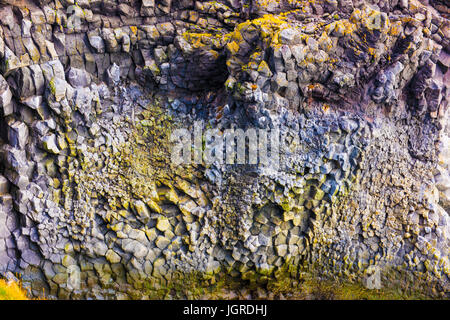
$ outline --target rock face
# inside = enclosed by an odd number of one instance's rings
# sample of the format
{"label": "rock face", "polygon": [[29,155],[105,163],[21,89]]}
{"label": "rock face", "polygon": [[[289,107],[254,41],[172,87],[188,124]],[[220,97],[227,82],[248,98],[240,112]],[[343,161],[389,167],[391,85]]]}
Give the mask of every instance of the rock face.
{"label": "rock face", "polygon": [[[30,283],[33,294],[61,298],[197,298],[196,286],[182,292],[170,289],[172,284],[200,272],[200,288],[216,287],[225,277],[239,283],[238,297],[249,298],[241,289],[249,289],[255,297],[270,297],[271,288],[295,287],[306,273],[323,278],[337,278],[360,283],[370,289],[400,290],[406,297],[413,291],[431,297],[449,297],[450,189],[449,54],[449,9],[444,1],[430,1],[426,6],[416,1],[290,1],[260,0],[182,1],[154,0],[52,1],[6,1],[0,3],[0,273],[18,272]],[[200,124],[202,132],[213,127],[226,138],[232,129],[279,130],[279,159],[267,165],[229,163],[218,157],[206,165],[194,150],[193,161],[179,166],[171,162],[172,133],[181,128],[193,133]]]}

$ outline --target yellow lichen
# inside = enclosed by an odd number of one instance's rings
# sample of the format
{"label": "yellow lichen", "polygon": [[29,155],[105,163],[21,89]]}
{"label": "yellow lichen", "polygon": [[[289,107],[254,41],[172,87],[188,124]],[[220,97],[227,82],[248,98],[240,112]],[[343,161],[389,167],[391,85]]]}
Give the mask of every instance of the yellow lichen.
{"label": "yellow lichen", "polygon": [[29,299],[26,292],[23,288],[21,284],[14,281],[8,281],[1,279],[0,280],[0,300],[29,300]]}

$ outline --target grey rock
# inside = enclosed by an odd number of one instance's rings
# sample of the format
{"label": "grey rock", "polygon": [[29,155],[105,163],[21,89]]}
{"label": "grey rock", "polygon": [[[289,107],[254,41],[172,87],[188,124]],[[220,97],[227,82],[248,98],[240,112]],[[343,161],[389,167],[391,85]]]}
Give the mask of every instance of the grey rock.
{"label": "grey rock", "polygon": [[274,77],[273,81],[274,89],[275,90],[277,91],[283,88],[286,88],[289,84],[288,80],[287,82],[286,74],[281,72],[278,72]]}
{"label": "grey rock", "polygon": [[92,92],[89,88],[85,87],[83,87],[75,89],[74,94],[74,103],[76,107],[80,112],[82,114],[85,116],[85,119],[89,119],[89,117],[92,111],[92,105],[93,99],[94,97]]}
{"label": "grey rock", "polygon": [[146,205],[143,201],[139,200],[138,200],[133,203],[135,210],[137,214],[137,218],[144,223],[146,223],[149,221],[150,217],[150,212]]}
{"label": "grey rock", "polygon": [[144,245],[139,242],[135,240],[129,239],[123,239],[122,242],[122,246],[124,250],[124,251],[128,252],[132,254],[137,258],[140,259],[146,256],[148,252],[148,250]]}
{"label": "grey rock", "polygon": [[67,78],[70,85],[75,88],[86,87],[90,85],[91,83],[91,77],[89,73],[85,70],[72,67],[71,67],[68,72],[67,74]]}
{"label": "grey rock", "polygon": [[95,49],[97,53],[104,53],[105,51],[105,45],[104,41],[101,37],[97,35],[93,35],[88,37],[90,45]]}
{"label": "grey rock", "polygon": [[159,217],[157,220],[156,228],[161,231],[164,232],[169,229],[171,228],[171,226],[169,220],[165,217]]}
{"label": "grey rock", "polygon": [[294,45],[296,46],[292,46],[291,49],[292,54],[296,60],[297,64],[299,64],[304,60],[305,56],[305,50],[303,45]]}
{"label": "grey rock", "polygon": [[8,76],[12,71],[16,70],[21,67],[22,67],[22,64],[16,55],[7,47],[5,47],[3,62],[3,66],[2,67],[4,76]]}
{"label": "grey rock", "polygon": [[30,249],[26,249],[21,252],[21,258],[26,262],[31,265],[35,266],[39,266],[42,260],[38,253]]}
{"label": "grey rock", "polygon": [[60,149],[58,148],[56,136],[53,134],[43,137],[42,141],[44,149],[49,152],[53,154],[58,154],[60,153]]}
{"label": "grey rock", "polygon": [[25,99],[33,95],[36,93],[34,84],[30,68],[26,67],[22,67],[12,73],[13,78],[14,76],[15,83],[13,88],[17,97],[20,99]]}
{"label": "grey rock", "polygon": [[276,249],[277,255],[281,257],[285,257],[287,254],[288,246],[285,244],[280,244],[275,247]]}

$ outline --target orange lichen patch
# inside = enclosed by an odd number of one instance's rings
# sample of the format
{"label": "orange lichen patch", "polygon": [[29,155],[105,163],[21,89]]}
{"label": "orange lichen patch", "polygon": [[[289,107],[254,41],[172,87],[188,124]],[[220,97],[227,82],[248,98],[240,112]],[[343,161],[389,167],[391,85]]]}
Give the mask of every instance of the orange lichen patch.
{"label": "orange lichen patch", "polygon": [[267,14],[262,17],[254,20],[250,20],[245,22],[238,25],[235,30],[231,34],[231,39],[239,45],[244,40],[242,34],[248,33],[250,31],[251,33],[256,32],[260,40],[264,42],[266,46],[280,46],[281,44],[279,37],[279,32],[287,28],[291,28],[293,27],[288,21],[288,19],[280,15],[273,15]]}
{"label": "orange lichen patch", "polygon": [[364,52],[359,49],[355,48],[353,48],[353,52],[356,57],[362,57],[364,56]]}
{"label": "orange lichen patch", "polygon": [[[277,15],[267,14],[259,18],[238,24],[233,31],[228,33],[221,29],[196,32],[185,32],[182,36],[195,48],[202,48],[206,45],[208,50],[213,49],[219,51],[216,47],[225,47],[229,55],[226,66],[235,73],[245,72],[254,77],[256,70],[268,77],[273,75],[262,56],[262,48],[270,47],[277,51],[282,48],[284,38],[290,36],[291,30],[284,29],[292,29],[294,33],[290,45],[295,43],[301,47],[296,49],[302,54],[298,56],[298,66],[305,69],[315,63],[321,68],[335,69],[338,59],[332,51],[339,37],[344,37],[351,35],[346,42],[353,49],[355,56],[367,59],[367,53],[371,60],[377,59],[385,54],[372,43],[368,43],[366,36],[373,30],[389,32],[393,35],[401,33],[401,23],[395,23],[391,25],[389,20],[385,14],[367,7],[353,11],[349,19],[337,20],[325,26],[323,22],[317,22],[308,34],[303,32],[305,27],[300,25],[298,21],[290,19],[288,15],[299,10],[298,9],[282,13]],[[305,3],[308,1],[292,1],[298,3]],[[228,83],[227,88],[232,87],[233,83]],[[273,5],[273,0],[266,2]],[[361,29],[366,32],[359,32]],[[263,1],[259,1],[260,6]]]}
{"label": "orange lichen patch", "polygon": [[230,33],[226,33],[223,29],[217,28],[210,28],[206,31],[196,25],[191,25],[193,30],[187,31],[182,34],[183,38],[195,49],[202,48],[206,46],[210,46],[216,49],[220,49],[227,45],[232,37]]}
{"label": "orange lichen patch", "polygon": [[386,32],[389,29],[390,23],[389,19],[386,13],[375,10],[367,6],[365,6],[362,10],[356,9],[353,11],[348,21],[355,25],[360,25],[371,31],[374,30],[378,30],[382,32]]}
{"label": "orange lichen patch", "polygon": [[416,20],[414,18],[407,16],[403,17],[401,17],[400,20],[403,24],[407,24],[406,23]]}
{"label": "orange lichen patch", "polygon": [[201,36],[192,34],[189,34],[185,39],[195,48],[199,48],[203,46]]}
{"label": "orange lichen patch", "polygon": [[244,42],[244,40],[241,33],[237,29],[233,31],[230,35],[231,38],[238,44],[242,42],[243,40]]}
{"label": "orange lichen patch", "polygon": [[361,37],[362,40],[364,44],[367,44],[367,35],[366,34],[362,34]]}
{"label": "orange lichen patch", "polygon": [[335,58],[331,58],[328,62],[329,63],[328,66],[329,69],[332,70],[336,69],[336,64],[337,64],[339,60]]}
{"label": "orange lichen patch", "polygon": [[249,62],[245,65],[242,68],[243,71],[253,70],[257,70],[259,69],[261,65],[260,63],[262,60],[262,55],[258,48],[257,47],[256,51],[251,54],[249,58]]}
{"label": "orange lichen patch", "polygon": [[251,70],[257,70],[258,68],[258,64],[256,63],[257,62],[251,61],[245,65],[242,66],[242,70],[244,71]]}
{"label": "orange lichen patch", "polygon": [[430,37],[431,36],[431,32],[429,28],[425,27],[423,29],[423,33],[426,37]]}

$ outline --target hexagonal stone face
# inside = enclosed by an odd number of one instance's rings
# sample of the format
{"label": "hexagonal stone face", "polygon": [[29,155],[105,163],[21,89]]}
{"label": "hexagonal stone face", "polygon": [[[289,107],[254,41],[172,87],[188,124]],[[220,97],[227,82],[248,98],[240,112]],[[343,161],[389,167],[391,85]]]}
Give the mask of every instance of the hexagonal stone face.
{"label": "hexagonal stone face", "polygon": [[164,232],[169,229],[171,228],[171,226],[169,220],[165,217],[159,217],[157,220],[156,228],[161,231]]}
{"label": "hexagonal stone face", "polygon": [[151,229],[147,229],[145,232],[147,237],[149,241],[154,241],[156,239],[157,235],[157,233],[155,229],[153,228]]}
{"label": "hexagonal stone face", "polygon": [[95,253],[99,256],[104,256],[106,253],[108,249],[107,245],[103,242],[100,242],[100,241],[96,243],[93,249]]}
{"label": "hexagonal stone face", "polygon": [[52,280],[57,284],[63,284],[67,283],[68,277],[68,273],[59,273],[55,275]]}
{"label": "hexagonal stone face", "polygon": [[134,202],[134,207],[137,213],[139,219],[144,222],[147,222],[150,216],[150,213],[146,205],[143,201],[142,201],[139,200]]}
{"label": "hexagonal stone face", "polygon": [[77,264],[75,259],[71,256],[69,255],[65,255],[62,260],[62,264],[66,267],[73,266],[71,265],[75,265]]}
{"label": "hexagonal stone face", "polygon": [[280,244],[282,245],[277,245],[276,247],[276,251],[278,256],[282,257],[286,256],[287,252],[288,246],[284,244]]}

